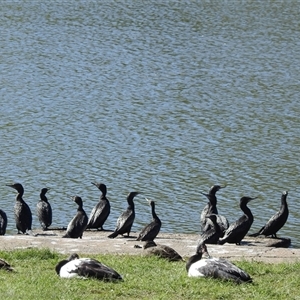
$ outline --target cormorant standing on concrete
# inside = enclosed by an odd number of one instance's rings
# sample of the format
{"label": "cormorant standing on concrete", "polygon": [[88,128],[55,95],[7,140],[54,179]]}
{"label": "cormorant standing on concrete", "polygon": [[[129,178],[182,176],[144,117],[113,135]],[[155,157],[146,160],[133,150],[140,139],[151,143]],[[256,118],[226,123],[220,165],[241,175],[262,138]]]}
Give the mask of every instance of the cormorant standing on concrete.
{"label": "cormorant standing on concrete", "polygon": [[230,243],[234,243],[238,245],[240,245],[240,243],[245,236],[248,232],[252,224],[254,219],[250,209],[247,206],[248,202],[256,198],[246,197],[242,197],[240,200],[240,207],[241,209],[244,213],[244,215],[237,220],[237,221],[230,225],[228,229],[226,230],[223,238],[219,240],[219,244]]}
{"label": "cormorant standing on concrete", "polygon": [[37,209],[37,215],[41,226],[44,231],[48,229],[48,228],[52,223],[52,209],[50,204],[47,199],[46,194],[48,190],[47,188],[43,188],[42,190],[41,188],[40,199],[39,201],[38,201],[36,209]]}
{"label": "cormorant standing on concrete", "polygon": [[271,217],[267,223],[256,233],[249,235],[252,236],[260,236],[258,235],[271,236],[277,238],[277,237],[276,233],[283,227],[286,222],[288,218],[289,212],[288,208],[287,199],[288,191],[284,191],[282,194],[281,199],[281,207],[279,211]]}
{"label": "cormorant standing on concrete", "polygon": [[217,244],[221,235],[223,234],[218,224],[217,223],[217,215],[213,214],[206,217],[212,221],[213,225],[213,227],[200,235],[200,240],[199,238],[198,244]]}
{"label": "cormorant standing on concrete", "polygon": [[21,183],[15,183],[11,185],[6,185],[13,188],[17,190],[18,193],[16,197],[16,203],[15,201],[14,211],[16,226],[18,233],[26,233],[26,231],[31,231],[32,227],[32,214],[30,209],[26,202],[23,199],[24,189]]}
{"label": "cormorant standing on concrete", "polygon": [[95,278],[99,280],[122,280],[121,275],[117,273],[114,269],[103,264],[97,260],[90,258],[81,258],[75,253],[70,256],[69,259],[60,261],[55,268],[56,272],[60,277],[65,278],[85,277],[86,278]]}
{"label": "cormorant standing on concrete", "polygon": [[135,196],[139,194],[138,192],[130,192],[127,197],[128,206],[126,210],[121,214],[117,220],[117,223],[116,228],[114,232],[107,237],[112,238],[114,238],[119,235],[123,235],[127,233],[127,236],[129,236],[135,217],[135,208],[133,200]]}
{"label": "cormorant standing on concrete", "polygon": [[77,196],[76,196],[72,198],[74,202],[78,205],[77,213],[68,225],[66,233],[63,237],[64,238],[82,238],[83,233],[86,228],[88,222],[88,218],[83,208],[83,202],[81,197]]}
{"label": "cormorant standing on concrete", "polygon": [[92,182],[102,193],[99,201],[96,205],[92,210],[90,214],[88,223],[87,228],[88,229],[94,228],[95,229],[100,230],[104,230],[103,225],[107,219],[110,213],[110,203],[108,199],[106,197],[107,189],[105,184],[101,183],[96,183]]}
{"label": "cormorant standing on concrete", "polygon": [[203,232],[205,232],[213,227],[211,222],[206,217],[213,214],[217,215],[217,222],[221,230],[221,232],[223,232],[228,229],[229,225],[227,218],[223,216],[218,214],[217,205],[217,201],[216,192],[223,188],[227,187],[225,185],[224,187],[217,185],[213,185],[210,189],[208,193],[208,194],[200,192],[208,198],[209,201],[202,211],[201,213],[200,220]]}
{"label": "cormorant standing on concrete", "polygon": [[151,207],[152,216],[153,218],[152,222],[145,226],[141,231],[138,237],[137,236],[137,240],[142,241],[152,241],[155,239],[159,232],[161,227],[161,222],[157,215],[155,211],[155,202],[147,199]]}
{"label": "cormorant standing on concrete", "polygon": [[0,235],[5,235],[6,231],[7,223],[7,217],[6,213],[2,210],[0,208]]}
{"label": "cormorant standing on concrete", "polygon": [[221,258],[214,258],[209,255],[205,244],[201,244],[197,246],[196,254],[190,257],[186,264],[186,268],[189,277],[206,277],[224,280],[227,281],[232,281],[238,284],[243,283],[248,283],[252,282],[250,275],[229,261]]}

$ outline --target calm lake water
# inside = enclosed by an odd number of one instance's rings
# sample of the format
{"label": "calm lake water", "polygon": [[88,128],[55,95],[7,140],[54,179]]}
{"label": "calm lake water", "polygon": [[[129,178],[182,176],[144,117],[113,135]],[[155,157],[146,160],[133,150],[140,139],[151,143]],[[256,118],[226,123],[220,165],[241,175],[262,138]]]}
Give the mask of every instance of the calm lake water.
{"label": "calm lake water", "polygon": [[33,227],[39,227],[35,209],[41,187],[49,187],[48,198],[52,205],[54,215],[53,226],[66,226],[76,212],[76,205],[69,199],[73,195],[81,195],[88,215],[99,198],[99,191],[90,181],[101,181],[107,185],[112,211],[105,225],[105,229],[114,229],[117,217],[127,207],[126,196],[131,191],[138,190],[142,194],[136,197],[136,221],[132,230],[138,231],[151,220],[150,209],[144,197],[155,199],[157,206],[157,213],[163,222],[162,232],[198,233],[200,213],[207,201],[200,191],[207,192],[213,184],[227,185],[218,195],[218,210],[232,222],[241,216],[238,199],[243,196],[259,196],[249,204],[255,218],[251,231],[257,230],[279,209],[281,193],[287,189],[290,212],[288,221],[278,236],[292,238],[293,247],[300,247],[299,224],[299,177],[300,51],[300,3],[295,1],[211,1],[120,1],[70,1],[61,3],[49,1],[2,2],[0,13],[1,28],[0,59],[0,116],[1,143],[0,208],[6,211],[9,219],[8,234],[16,234],[13,213],[15,191],[4,185],[16,182],[22,183],[25,189],[24,198],[34,212]]}

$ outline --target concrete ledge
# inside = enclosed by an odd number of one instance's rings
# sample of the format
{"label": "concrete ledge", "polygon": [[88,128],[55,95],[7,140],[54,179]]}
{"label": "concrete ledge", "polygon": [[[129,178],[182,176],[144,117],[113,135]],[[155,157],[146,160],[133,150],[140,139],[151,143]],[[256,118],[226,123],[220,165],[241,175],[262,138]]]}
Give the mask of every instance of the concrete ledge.
{"label": "concrete ledge", "polygon": [[[119,236],[113,240],[106,237],[111,233],[108,231],[86,231],[81,239],[67,239],[62,237],[65,231],[56,230],[42,231],[34,230],[34,235],[10,235],[0,236],[0,250],[6,250],[32,248],[47,248],[68,255],[73,252],[77,252],[80,254],[105,254],[109,253],[116,254],[122,254],[143,255],[143,249],[135,248],[134,245],[141,245],[144,243],[136,241],[137,233],[132,233],[130,238]],[[277,239],[246,237],[240,246],[231,244],[219,245],[207,245],[209,253],[215,257],[221,257],[229,259],[233,261],[241,260],[260,261],[270,263],[291,262],[289,263],[300,262],[300,249],[291,248],[278,248],[269,246],[271,241]],[[194,234],[174,234],[160,233],[154,241],[158,244],[162,244],[167,245],[173,248],[182,256],[186,258],[194,254],[197,245],[198,235]]]}

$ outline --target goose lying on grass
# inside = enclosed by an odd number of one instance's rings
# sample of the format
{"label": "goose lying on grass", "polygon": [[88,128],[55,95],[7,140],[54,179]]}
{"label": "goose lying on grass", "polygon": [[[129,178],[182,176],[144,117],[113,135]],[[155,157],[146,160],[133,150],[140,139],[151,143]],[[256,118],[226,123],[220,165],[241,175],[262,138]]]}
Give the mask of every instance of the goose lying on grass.
{"label": "goose lying on grass", "polygon": [[190,257],[186,264],[186,268],[189,277],[209,277],[232,281],[236,283],[252,282],[250,275],[246,273],[246,272],[227,260],[220,258],[214,258],[210,257],[207,251],[207,248],[205,244],[200,244],[197,248],[196,254]]}
{"label": "goose lying on grass", "polygon": [[64,278],[85,277],[87,278],[92,277],[101,280],[121,280],[122,278],[120,274],[119,274],[113,269],[103,264],[97,260],[90,258],[79,258],[77,253],[71,255],[68,259],[60,261],[55,268],[56,272],[60,277]]}

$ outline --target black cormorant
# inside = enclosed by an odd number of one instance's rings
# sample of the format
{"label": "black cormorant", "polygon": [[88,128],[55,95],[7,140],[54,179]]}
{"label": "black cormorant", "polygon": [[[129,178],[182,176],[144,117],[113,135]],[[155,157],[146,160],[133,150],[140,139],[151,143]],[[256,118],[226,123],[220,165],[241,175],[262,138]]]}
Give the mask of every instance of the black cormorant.
{"label": "black cormorant", "polygon": [[151,209],[153,220],[147,225],[142,229],[137,238],[138,241],[152,241],[155,239],[159,232],[161,227],[161,222],[157,215],[156,216],[155,207],[155,202],[147,199],[151,207]]}
{"label": "black cormorant", "polygon": [[15,201],[14,211],[16,226],[18,233],[26,233],[26,231],[31,231],[32,227],[32,214],[30,209],[26,202],[23,199],[24,189],[21,183],[15,183],[11,185],[6,185],[13,188],[17,190],[18,193],[16,197],[16,203]]}
{"label": "black cormorant", "polygon": [[117,273],[114,269],[103,264],[97,260],[89,258],[81,258],[75,253],[70,256],[69,259],[60,261],[55,268],[56,272],[60,277],[65,278],[83,277],[88,278],[95,278],[101,280],[122,280],[121,275]]}
{"label": "black cormorant", "polygon": [[223,216],[218,214],[216,192],[223,188],[227,187],[225,185],[224,187],[217,185],[213,185],[210,189],[208,193],[208,194],[200,192],[208,198],[209,201],[202,211],[200,217],[200,221],[202,228],[203,232],[205,232],[211,228],[212,224],[206,217],[213,214],[217,215],[217,222],[221,230],[221,232],[223,232],[228,229],[229,225],[227,218]]}
{"label": "black cormorant", "polygon": [[218,224],[217,223],[217,215],[214,214],[206,216],[212,221],[213,227],[206,231],[201,234],[199,239],[198,244],[217,244],[221,235],[222,235],[222,232]]}
{"label": "black cormorant", "polygon": [[172,248],[166,245],[163,245],[157,244],[153,241],[146,241],[143,247],[147,254],[150,255],[158,256],[160,258],[167,259],[165,260],[172,261],[183,261],[183,259],[179,253],[178,255],[178,252]]}
{"label": "black cormorant", "polygon": [[126,210],[121,214],[117,220],[117,223],[116,228],[114,232],[107,237],[112,238],[114,238],[119,235],[123,235],[127,233],[127,236],[129,236],[135,217],[135,208],[133,200],[135,196],[139,194],[138,192],[130,192],[127,197],[128,206]]}
{"label": "black cormorant", "polygon": [[213,258],[208,255],[207,249],[205,244],[202,244],[197,247],[196,254],[190,257],[186,264],[186,268],[189,277],[207,277],[219,279],[228,281],[232,281],[238,284],[243,283],[248,283],[252,282],[250,275],[243,270],[239,268],[235,265],[227,260],[220,258]]}
{"label": "black cormorant", "polygon": [[287,199],[288,191],[284,191],[282,194],[281,199],[281,207],[279,211],[269,219],[269,221],[256,233],[249,235],[252,236],[260,236],[258,235],[271,236],[277,238],[277,237],[276,233],[283,227],[286,222],[288,218],[289,212],[288,208]]}
{"label": "black cormorant", "polygon": [[7,217],[6,213],[2,210],[0,208],[0,235],[5,235],[6,231],[7,223]]}
{"label": "black cormorant", "polygon": [[82,198],[78,196],[74,196],[72,199],[78,206],[77,213],[68,225],[66,233],[63,237],[64,238],[82,238],[83,233],[86,228],[88,220],[88,218],[83,208],[83,203]]}
{"label": "black cormorant", "polygon": [[88,223],[87,228],[88,229],[94,228],[95,229],[99,230],[103,230],[103,225],[107,219],[110,213],[110,203],[108,199],[106,197],[107,189],[105,184],[101,183],[96,183],[92,182],[102,193],[99,201],[96,205],[92,210],[90,214]]}
{"label": "black cormorant", "polygon": [[248,202],[256,198],[246,197],[242,197],[240,200],[240,207],[244,214],[243,216],[239,218],[236,222],[232,223],[229,227],[225,232],[224,237],[219,240],[219,244],[230,243],[234,243],[238,245],[240,245],[240,243],[245,236],[248,232],[252,224],[254,219],[250,209],[247,206]]}
{"label": "black cormorant", "polygon": [[41,226],[44,231],[48,229],[48,228],[52,223],[52,209],[50,204],[47,199],[46,194],[48,190],[47,188],[43,188],[42,190],[41,188],[40,199],[39,201],[38,201],[36,209],[38,218]]}

